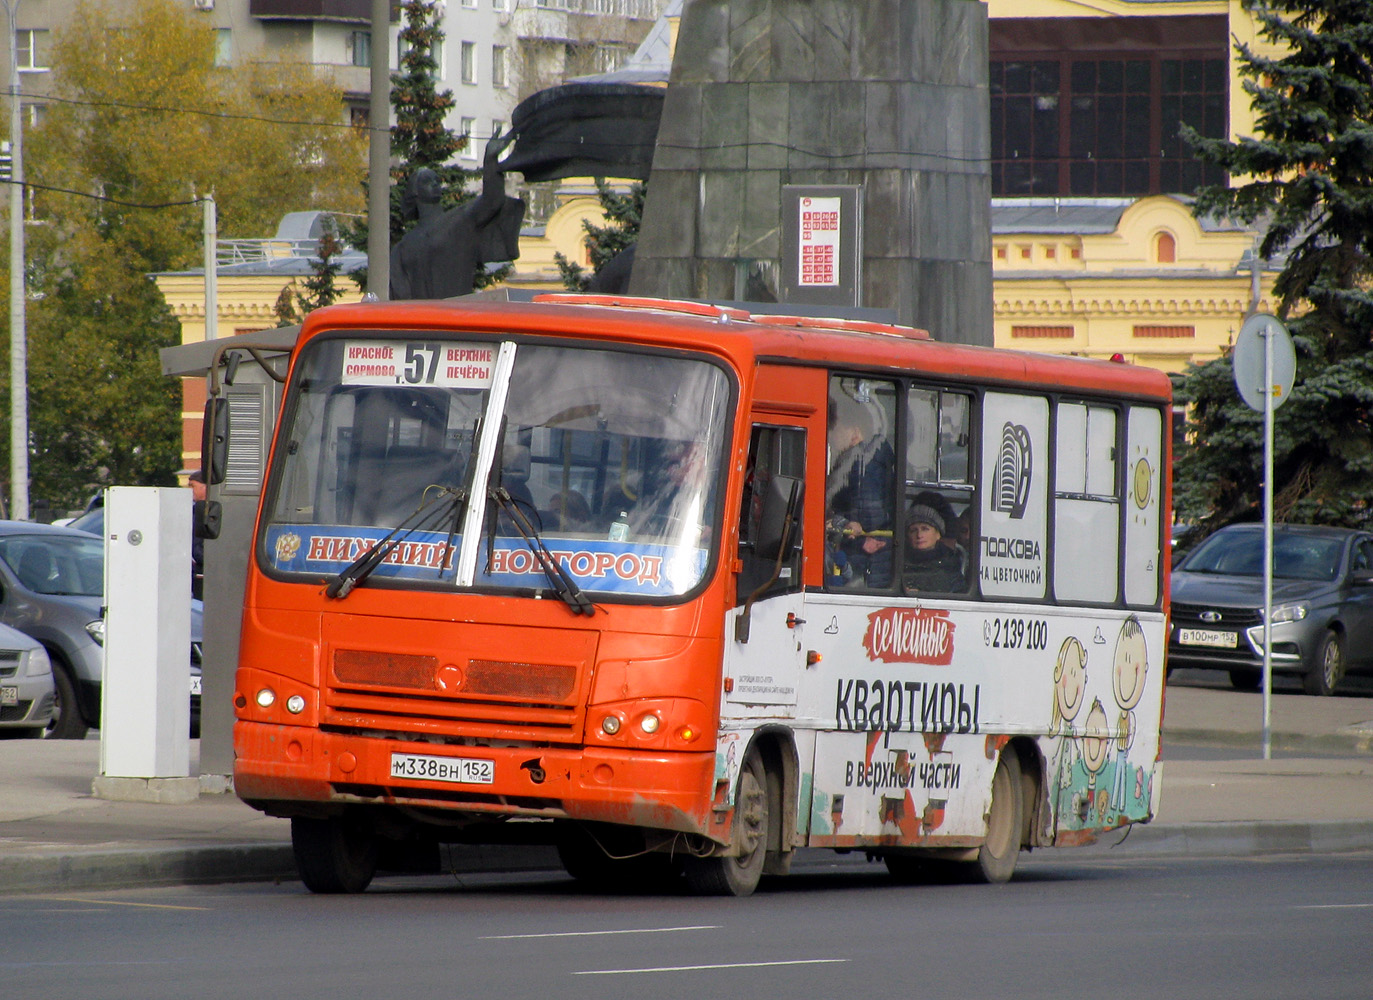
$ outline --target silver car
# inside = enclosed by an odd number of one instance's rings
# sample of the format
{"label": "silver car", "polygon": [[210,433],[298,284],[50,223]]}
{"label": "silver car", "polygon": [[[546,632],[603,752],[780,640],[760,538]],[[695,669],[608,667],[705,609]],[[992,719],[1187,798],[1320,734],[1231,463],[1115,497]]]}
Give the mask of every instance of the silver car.
{"label": "silver car", "polygon": [[[1274,526],[1271,665],[1274,672],[1299,674],[1306,693],[1330,695],[1345,673],[1373,673],[1373,534],[1350,529],[1280,524]],[[1205,539],[1178,564],[1171,577],[1171,627],[1167,666],[1226,670],[1235,688],[1253,690],[1261,683],[1263,658],[1263,536],[1261,524],[1240,524],[1227,526]]]}
{"label": "silver car", "polygon": [[8,626],[0,625],[0,735],[19,735],[37,737],[43,736],[55,711],[55,687],[48,654],[41,643]]}

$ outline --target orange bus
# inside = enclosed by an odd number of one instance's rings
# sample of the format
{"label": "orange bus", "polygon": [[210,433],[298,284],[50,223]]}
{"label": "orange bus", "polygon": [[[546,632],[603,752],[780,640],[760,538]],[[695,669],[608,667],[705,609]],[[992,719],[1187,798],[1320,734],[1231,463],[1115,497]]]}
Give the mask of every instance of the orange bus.
{"label": "orange bus", "polygon": [[436,870],[442,843],[552,842],[570,875],[593,881],[666,873],[698,892],[746,895],[806,846],[865,852],[903,879],[939,864],[991,882],[1010,878],[1021,849],[1078,844],[1153,815],[1159,795],[1168,552],[1170,383],[1162,373],[1123,364],[942,344],[916,330],[870,323],[761,315],[702,303],[550,294],[522,304],[476,298],[331,307],[309,314],[291,360],[256,524],[235,683],[234,788],[247,804],[290,821],[302,880],[314,892],[362,892],[378,870]]}

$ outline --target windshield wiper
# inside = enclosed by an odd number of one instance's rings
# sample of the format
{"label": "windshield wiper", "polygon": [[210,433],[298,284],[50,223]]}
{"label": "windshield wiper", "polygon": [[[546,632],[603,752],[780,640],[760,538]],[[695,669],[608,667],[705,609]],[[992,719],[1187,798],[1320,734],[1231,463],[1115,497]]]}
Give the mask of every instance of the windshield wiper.
{"label": "windshield wiper", "polygon": [[423,530],[439,525],[451,514],[455,520],[468,499],[469,492],[466,488],[430,487],[438,490],[437,496],[427,501],[422,500],[420,506],[386,535],[374,542],[351,563],[331,579],[325,589],[326,596],[339,599],[346,598],[353,588],[364,581],[389,555],[397,546],[416,531]]}
{"label": "windshield wiper", "polygon": [[540,565],[558,597],[564,601],[575,614],[593,616],[596,608],[547,548],[536,529],[514,499],[504,487],[497,487],[489,491],[490,496],[508,516]]}

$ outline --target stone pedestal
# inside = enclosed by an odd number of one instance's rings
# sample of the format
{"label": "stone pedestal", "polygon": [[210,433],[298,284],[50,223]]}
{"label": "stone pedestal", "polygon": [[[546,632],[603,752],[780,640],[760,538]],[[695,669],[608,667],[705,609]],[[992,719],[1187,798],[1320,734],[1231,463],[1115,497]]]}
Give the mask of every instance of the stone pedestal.
{"label": "stone pedestal", "polygon": [[780,196],[783,185],[861,184],[864,209],[861,305],[895,310],[900,322],[927,329],[939,341],[992,344],[987,13],[980,0],[691,0],[684,11],[649,184],[631,289],[634,294],[729,300],[776,296],[781,236]]}

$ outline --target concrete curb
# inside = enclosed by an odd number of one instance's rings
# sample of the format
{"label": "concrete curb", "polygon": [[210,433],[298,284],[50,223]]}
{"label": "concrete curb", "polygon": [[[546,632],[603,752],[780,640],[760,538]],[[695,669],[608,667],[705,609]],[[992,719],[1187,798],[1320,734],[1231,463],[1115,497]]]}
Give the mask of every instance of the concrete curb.
{"label": "concrete curb", "polygon": [[[186,885],[268,881],[294,882],[299,880],[290,844],[246,844],[208,847],[188,847],[78,851],[0,858],[0,894],[57,893]],[[451,846],[442,853],[443,872],[454,874],[562,870],[555,848],[542,846],[490,847]]]}
{"label": "concrete curb", "polygon": [[[185,885],[299,880],[289,844],[244,845],[91,851],[0,858],[0,894],[50,894]],[[1214,823],[1143,825],[1106,835],[1093,846],[1051,851],[1055,861],[1102,859],[1253,857],[1281,854],[1342,853],[1373,850],[1373,821],[1332,821],[1328,822]],[[552,846],[480,847],[454,846],[444,851],[443,868],[449,874],[558,871],[562,868]]]}
{"label": "concrete curb", "polygon": [[1276,854],[1309,853],[1341,853],[1373,850],[1373,821],[1326,821],[1310,822],[1284,821],[1280,822],[1230,822],[1142,825],[1103,835],[1096,845],[1081,849],[1086,856],[1099,857],[1103,854],[1134,857],[1211,858],[1221,856],[1252,857]]}
{"label": "concrete curb", "polygon": [[[1272,749],[1279,752],[1309,754],[1313,752],[1344,755],[1352,753],[1358,755],[1373,754],[1373,730],[1360,727],[1349,727],[1340,731],[1323,735],[1277,732],[1270,733]],[[1261,732],[1237,732],[1195,729],[1165,729],[1162,740],[1164,759],[1168,759],[1169,744],[1251,749],[1260,754],[1262,747]]]}

